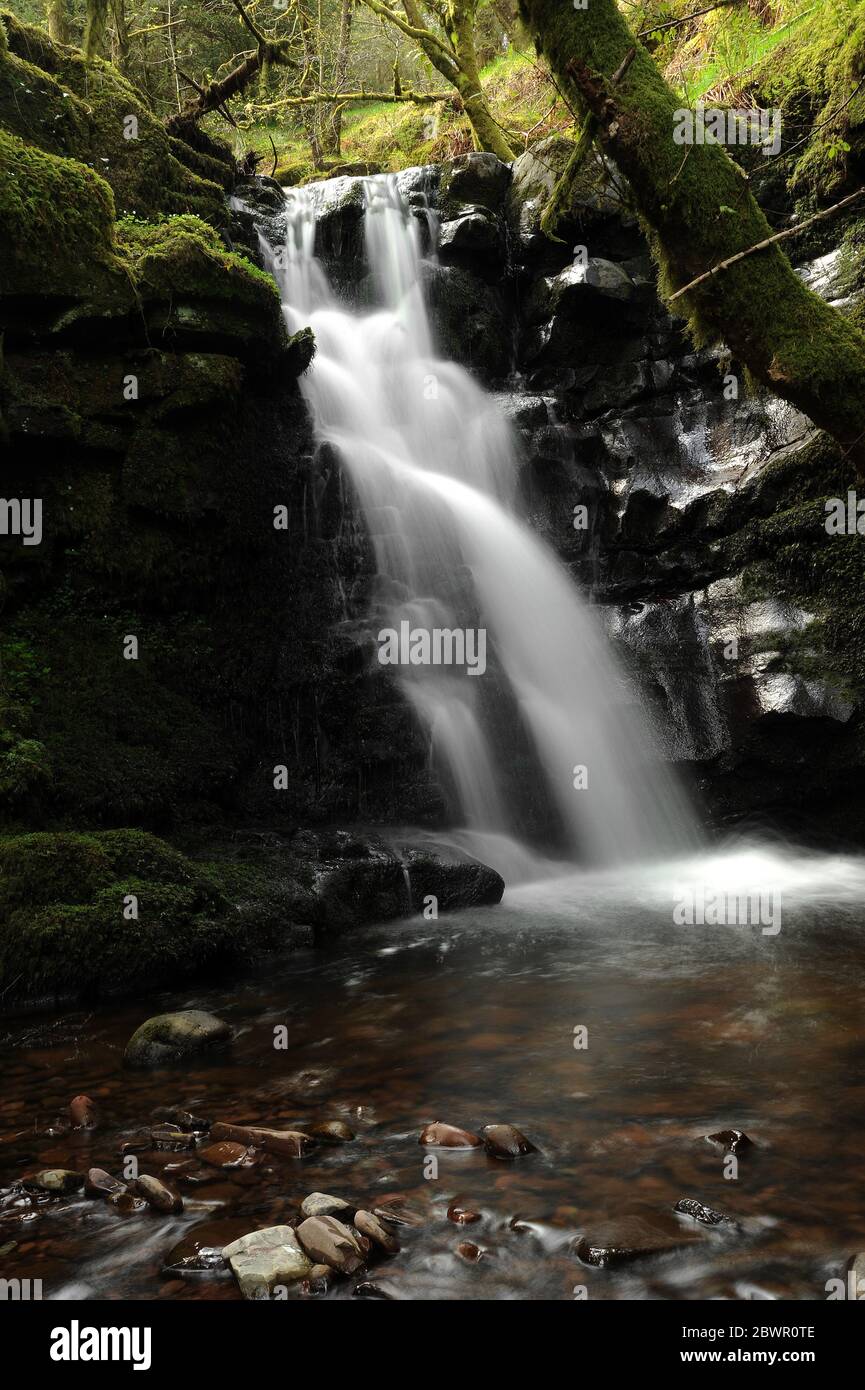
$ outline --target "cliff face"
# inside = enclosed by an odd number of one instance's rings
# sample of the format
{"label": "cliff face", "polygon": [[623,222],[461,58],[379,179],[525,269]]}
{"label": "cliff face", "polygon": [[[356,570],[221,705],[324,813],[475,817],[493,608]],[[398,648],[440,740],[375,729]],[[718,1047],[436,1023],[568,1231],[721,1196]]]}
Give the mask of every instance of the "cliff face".
{"label": "cliff face", "polygon": [[[11,535],[0,540],[3,593],[0,825],[15,827],[143,825],[163,829],[260,817],[285,824],[418,810],[394,749],[408,748],[420,762],[407,715],[390,687],[368,683],[342,625],[370,563],[334,462],[316,457],[296,378],[312,357],[311,337],[287,339],[274,283],[249,258],[249,222],[231,213],[224,192],[236,179],[230,152],[207,140],[205,153],[169,139],[130,86],[106,63],[85,74],[81,58],[7,16],[0,26],[0,147],[6,191],[1,209],[0,321],[4,350],[1,390],[4,498],[40,500],[43,525],[38,545]],[[287,767],[287,786],[274,791],[276,765]]]}
{"label": "cliff face", "polygon": [[[517,160],[511,176],[490,156],[469,156],[444,171],[441,269],[437,272],[440,334],[454,354],[487,377],[520,428],[524,444],[523,503],[530,518],[596,598],[612,636],[655,715],[668,755],[684,767],[701,792],[708,819],[718,825],[750,819],[805,833],[865,839],[861,781],[865,682],[861,636],[865,537],[827,532],[827,501],[847,498],[856,478],[835,445],[781,401],[753,393],[741,367],[716,349],[697,351],[656,299],[654,272],[639,228],[628,214],[626,193],[589,166],[558,247],[539,234],[539,217],[567,153],[554,140]],[[863,223],[824,223],[815,239],[789,242],[802,275],[844,313],[862,314]],[[757,172],[777,217],[794,211],[782,177],[768,167]]]}

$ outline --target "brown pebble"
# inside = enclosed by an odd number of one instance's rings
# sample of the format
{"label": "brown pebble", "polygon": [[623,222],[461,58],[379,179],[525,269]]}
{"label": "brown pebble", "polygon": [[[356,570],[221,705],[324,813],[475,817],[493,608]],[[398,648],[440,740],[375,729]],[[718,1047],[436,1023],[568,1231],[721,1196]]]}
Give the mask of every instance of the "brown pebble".
{"label": "brown pebble", "polygon": [[461,1242],[457,1248],[457,1253],[465,1260],[472,1263],[477,1263],[483,1258],[484,1252],[477,1246],[470,1242]]}
{"label": "brown pebble", "polygon": [[238,1168],[242,1166],[250,1166],[254,1159],[254,1151],[240,1143],[226,1141],[213,1144],[199,1151],[199,1157],[206,1163],[214,1167],[223,1168]]}
{"label": "brown pebble", "polygon": [[426,1125],[419,1138],[419,1143],[428,1147],[463,1148],[476,1148],[482,1144],[482,1140],[475,1134],[443,1122],[439,1121]]}
{"label": "brown pebble", "polygon": [[389,1253],[398,1253],[400,1248],[398,1241],[385,1227],[379,1218],[366,1210],[358,1210],[354,1217],[354,1226],[363,1236]]}
{"label": "brown pebble", "polygon": [[447,1213],[448,1219],[457,1224],[470,1224],[479,1221],[481,1218],[480,1214],[469,1209],[463,1207],[456,1201],[449,1206]]}
{"label": "brown pebble", "polygon": [[484,1144],[487,1154],[498,1159],[510,1159],[536,1152],[534,1145],[515,1127],[509,1124],[486,1125],[482,1131]]}
{"label": "brown pebble", "polygon": [[82,1094],[73,1098],[69,1105],[69,1117],[73,1127],[80,1129],[93,1129],[96,1125],[96,1106],[91,1098]]}

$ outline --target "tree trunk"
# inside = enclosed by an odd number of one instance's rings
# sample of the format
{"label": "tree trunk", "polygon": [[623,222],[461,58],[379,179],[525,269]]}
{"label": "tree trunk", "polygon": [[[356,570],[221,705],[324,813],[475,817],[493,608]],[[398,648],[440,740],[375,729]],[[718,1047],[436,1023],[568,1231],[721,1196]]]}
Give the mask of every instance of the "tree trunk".
{"label": "tree trunk", "polygon": [[112,10],[114,22],[114,40],[112,48],[112,58],[114,63],[124,75],[128,75],[130,44],[129,32],[125,12],[125,0],[112,0]]}
{"label": "tree trunk", "polygon": [[[669,295],[725,259],[771,236],[771,229],[751,193],[746,177],[719,145],[675,144],[673,136],[679,102],[647,52],[633,37],[613,0],[592,0],[584,11],[558,0],[521,0],[522,12],[566,97],[596,116],[599,139],[627,179],[647,228],[661,275],[661,292]],[[723,340],[759,381],[795,405],[842,444],[861,472],[865,472],[865,337],[846,318],[806,288],[777,244],[757,252],[691,290],[680,299],[697,341]]]}
{"label": "tree trunk", "polygon": [[[334,75],[333,91],[339,92],[345,87],[349,61],[354,0],[342,0],[340,19],[340,29]],[[331,144],[333,152],[337,157],[341,155],[341,136],[343,104],[339,103],[328,114]]]}
{"label": "tree trunk", "polygon": [[459,70],[455,83],[474,133],[476,148],[494,153],[505,162],[512,161],[514,153],[504,132],[494,118],[481,83],[474,36],[475,0],[450,0],[449,6],[450,34]]}
{"label": "tree trunk", "polygon": [[67,0],[47,0],[46,13],[49,37],[55,42],[61,44],[69,44],[71,36],[67,6]]}
{"label": "tree trunk", "polygon": [[86,7],[86,19],[82,47],[85,59],[89,61],[104,54],[105,47],[109,0],[87,0]]}

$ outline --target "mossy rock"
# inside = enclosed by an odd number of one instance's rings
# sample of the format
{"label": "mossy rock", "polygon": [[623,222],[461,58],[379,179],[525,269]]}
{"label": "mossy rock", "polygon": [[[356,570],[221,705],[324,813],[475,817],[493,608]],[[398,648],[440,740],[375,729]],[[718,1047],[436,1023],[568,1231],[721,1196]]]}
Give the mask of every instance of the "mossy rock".
{"label": "mossy rock", "polygon": [[207,153],[186,147],[183,141],[173,140],[148,108],[145,98],[110,64],[99,59],[87,63],[78,50],[52,43],[47,34],[3,11],[0,18],[7,40],[6,52],[0,51],[0,124],[30,144],[52,153],[70,156],[97,171],[113,189],[118,212],[144,216],[192,211],[221,225],[226,219],[224,192],[233,177],[233,161],[226,147],[223,160],[215,158],[216,142],[210,142]]}
{"label": "mossy rock", "polygon": [[126,1065],[137,1067],[153,1067],[183,1062],[193,1057],[222,1050],[229,1046],[233,1037],[233,1031],[228,1023],[205,1011],[192,1009],[155,1016],[149,1019],[136,1030],[125,1049],[124,1060]]}

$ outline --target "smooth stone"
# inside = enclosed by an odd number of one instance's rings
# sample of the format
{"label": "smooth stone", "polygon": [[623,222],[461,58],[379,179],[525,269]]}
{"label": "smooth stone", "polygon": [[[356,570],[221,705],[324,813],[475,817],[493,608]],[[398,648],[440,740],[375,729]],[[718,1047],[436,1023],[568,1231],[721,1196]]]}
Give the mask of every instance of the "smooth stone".
{"label": "smooth stone", "polygon": [[173,1191],[161,1180],[151,1175],[142,1175],[136,1180],[135,1187],[136,1193],[144,1198],[148,1205],[163,1213],[180,1213],[183,1209],[183,1200],[181,1196]]}
{"label": "smooth stone", "polygon": [[511,1159],[537,1151],[535,1147],[517,1128],[509,1124],[486,1125],[482,1131],[484,1147],[490,1156],[500,1159]]}
{"label": "smooth stone", "polygon": [[337,1197],[318,1192],[313,1192],[302,1201],[300,1210],[303,1216],[307,1218],[326,1216],[337,1216],[341,1213],[348,1213],[352,1210],[349,1203]]}
{"label": "smooth stone", "polygon": [[313,1145],[313,1141],[309,1135],[300,1131],[289,1130],[281,1131],[264,1127],[236,1125],[226,1122],[217,1122],[211,1126],[210,1136],[214,1141],[227,1140],[262,1149],[268,1152],[286,1157],[300,1157]]}
{"label": "smooth stone", "polygon": [[465,1208],[454,1202],[449,1207],[447,1213],[448,1219],[456,1224],[473,1224],[481,1219],[480,1213]]}
{"label": "smooth stone", "polygon": [[78,1095],[72,1099],[69,1105],[69,1116],[73,1127],[80,1129],[93,1129],[96,1125],[96,1106],[92,1099],[85,1095]]}
{"label": "smooth stone", "polygon": [[240,1143],[226,1142],[212,1144],[198,1152],[200,1159],[211,1166],[221,1168],[238,1168],[244,1166],[251,1166],[252,1155],[247,1147]]}
{"label": "smooth stone", "polygon": [[384,1226],[380,1220],[371,1212],[363,1210],[359,1210],[355,1213],[354,1224],[357,1230],[371,1241],[389,1253],[398,1253],[400,1248],[398,1241]]}
{"label": "smooth stone", "polygon": [[339,1144],[353,1142],[356,1137],[354,1133],[345,1122],[338,1120],[331,1120],[318,1123],[310,1128],[310,1135],[324,1143]]}
{"label": "smooth stone", "polygon": [[175,1106],[157,1108],[153,1113],[156,1120],[172,1125],[183,1131],[189,1132],[204,1133],[210,1131],[211,1121],[206,1118],[196,1116],[182,1107]]}
{"label": "smooth stone", "polygon": [[228,1024],[214,1015],[200,1010],[186,1010],[152,1017],[138,1028],[127,1045],[124,1055],[125,1064],[132,1066],[153,1067],[181,1061],[196,1054],[226,1047],[232,1041],[233,1031]]}
{"label": "smooth stone", "polygon": [[457,1253],[466,1261],[472,1263],[477,1263],[483,1258],[484,1252],[476,1245],[470,1242],[462,1242],[457,1247]]}
{"label": "smooth stone", "polygon": [[717,1132],[706,1136],[708,1142],[722,1148],[724,1152],[737,1154],[747,1149],[754,1147],[753,1141],[743,1132],[737,1129],[730,1129]]}
{"label": "smooth stone", "polygon": [[304,1252],[293,1229],[284,1225],[254,1231],[232,1242],[223,1249],[223,1256],[228,1260],[244,1299],[267,1299],[278,1285],[291,1283],[307,1278],[312,1268],[312,1263]]}
{"label": "smooth stone", "polygon": [[315,1263],[324,1263],[342,1273],[351,1274],[364,1264],[365,1253],[357,1238],[350,1228],[331,1216],[307,1218],[297,1229],[297,1236],[304,1249]]}
{"label": "smooth stone", "polygon": [[22,1181],[25,1187],[52,1194],[65,1194],[79,1190],[83,1187],[85,1180],[84,1174],[72,1170],[60,1169],[47,1169],[24,1177]]}
{"label": "smooth stone", "polygon": [[419,1143],[428,1147],[462,1148],[463,1149],[481,1147],[482,1141],[477,1135],[446,1123],[437,1121],[426,1126],[419,1137]]}
{"label": "smooth stone", "polygon": [[321,1296],[328,1292],[333,1279],[334,1271],[326,1264],[314,1264],[307,1278],[302,1283],[302,1294],[309,1296]]}
{"label": "smooth stone", "polygon": [[84,1185],[85,1195],[96,1197],[107,1197],[122,1192],[126,1190],[126,1184],[102,1169],[94,1167],[88,1170]]}

